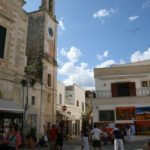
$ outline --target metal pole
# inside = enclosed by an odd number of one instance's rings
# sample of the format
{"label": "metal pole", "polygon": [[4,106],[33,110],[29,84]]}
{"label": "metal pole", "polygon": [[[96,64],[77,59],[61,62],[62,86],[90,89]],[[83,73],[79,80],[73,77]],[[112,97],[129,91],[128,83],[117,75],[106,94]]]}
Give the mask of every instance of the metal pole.
{"label": "metal pole", "polygon": [[41,80],[41,94],[40,107],[40,122],[39,127],[40,133],[41,135],[41,126],[42,122],[41,124],[42,114],[42,100],[43,98],[42,93],[43,95],[42,89],[43,91],[42,84],[43,86],[42,81],[42,77]]}

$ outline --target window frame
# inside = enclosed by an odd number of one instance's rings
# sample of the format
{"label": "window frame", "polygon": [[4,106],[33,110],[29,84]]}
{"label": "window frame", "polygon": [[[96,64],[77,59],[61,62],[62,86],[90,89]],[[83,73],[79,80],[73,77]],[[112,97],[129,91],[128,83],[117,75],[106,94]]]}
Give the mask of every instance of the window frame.
{"label": "window frame", "polygon": [[[0,24],[0,31],[2,29],[5,30],[4,32],[6,32],[4,33],[5,34],[4,37],[1,38],[4,39],[3,43],[2,43],[3,45],[2,45],[2,49],[0,49],[0,59],[4,59],[5,58],[5,53],[7,53],[5,52],[6,42],[7,42],[7,32],[9,32],[7,31],[7,28]],[[1,50],[3,51],[1,52]],[[1,35],[2,35],[2,34]],[[0,47],[1,48],[1,47]],[[2,55],[2,56],[1,56]]]}

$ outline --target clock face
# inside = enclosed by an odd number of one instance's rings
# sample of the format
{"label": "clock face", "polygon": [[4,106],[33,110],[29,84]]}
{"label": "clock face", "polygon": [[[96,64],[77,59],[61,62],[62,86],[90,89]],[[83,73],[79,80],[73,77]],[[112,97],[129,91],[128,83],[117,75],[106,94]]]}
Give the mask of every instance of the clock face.
{"label": "clock face", "polygon": [[52,37],[53,35],[53,31],[51,27],[49,27],[48,30],[49,35]]}

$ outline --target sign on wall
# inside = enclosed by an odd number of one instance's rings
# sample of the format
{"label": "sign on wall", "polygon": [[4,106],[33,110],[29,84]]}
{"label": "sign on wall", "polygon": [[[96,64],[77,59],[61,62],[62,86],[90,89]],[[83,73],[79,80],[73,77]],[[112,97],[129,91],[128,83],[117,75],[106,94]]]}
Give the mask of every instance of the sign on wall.
{"label": "sign on wall", "polygon": [[135,107],[116,107],[116,119],[119,120],[133,120],[131,119],[135,118]]}
{"label": "sign on wall", "polygon": [[137,107],[136,110],[136,120],[146,120],[150,119],[150,107]]}

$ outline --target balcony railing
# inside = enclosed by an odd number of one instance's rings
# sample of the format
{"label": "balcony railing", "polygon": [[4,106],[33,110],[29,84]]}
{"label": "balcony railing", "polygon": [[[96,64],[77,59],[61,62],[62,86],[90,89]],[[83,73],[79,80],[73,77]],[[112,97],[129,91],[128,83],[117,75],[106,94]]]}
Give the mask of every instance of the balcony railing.
{"label": "balcony railing", "polygon": [[[112,93],[111,90],[97,90],[95,91],[96,95],[96,98],[103,97],[112,97]],[[150,96],[150,88],[139,88],[141,89],[136,89],[136,96]],[[121,97],[123,96],[119,96],[117,97]]]}

